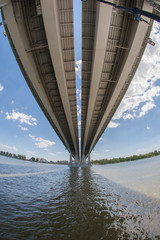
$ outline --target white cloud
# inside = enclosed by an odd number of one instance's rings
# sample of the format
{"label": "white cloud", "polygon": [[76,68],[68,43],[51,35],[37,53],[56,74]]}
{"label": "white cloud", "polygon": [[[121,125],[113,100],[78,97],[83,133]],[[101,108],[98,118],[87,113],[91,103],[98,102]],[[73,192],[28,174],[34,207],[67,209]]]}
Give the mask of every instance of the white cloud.
{"label": "white cloud", "polygon": [[11,102],[12,106],[14,104],[14,100],[12,100]]}
{"label": "white cloud", "polygon": [[127,92],[122,101],[113,118],[113,120],[117,120],[123,118],[124,120],[128,119],[139,118],[145,115],[152,109],[155,107],[155,98],[160,96],[160,85],[159,83],[159,87],[157,83],[160,78],[160,34],[157,34],[157,30],[160,28],[160,24],[156,22],[155,22],[153,26],[151,37],[156,44],[154,47],[150,45],[147,46],[145,52],[143,56],[140,64]]}
{"label": "white cloud", "polygon": [[91,152],[92,156],[99,156],[99,154],[94,150]]}
{"label": "white cloud", "polygon": [[23,127],[20,125],[17,126],[23,131],[28,131],[28,128]]}
{"label": "white cloud", "polygon": [[106,150],[103,152],[109,152],[111,150]]}
{"label": "white cloud", "polygon": [[110,122],[108,126],[108,128],[115,128],[119,126],[121,124],[111,121]]}
{"label": "white cloud", "polygon": [[148,126],[145,128],[148,130],[150,130],[150,127]]}
{"label": "white cloud", "polygon": [[138,117],[141,117],[148,113],[148,111],[155,107],[155,104],[152,102],[148,102],[144,105],[143,106],[141,109]]}
{"label": "white cloud", "polygon": [[26,153],[30,155],[33,155],[37,153],[34,151],[26,150]]}
{"label": "white cloud", "polygon": [[81,96],[82,92],[80,89],[79,96],[79,97],[81,101]]}
{"label": "white cloud", "polygon": [[31,115],[28,115],[24,113],[16,112],[13,110],[12,109],[12,113],[10,113],[6,112],[6,119],[9,120],[13,120],[18,121],[22,124],[23,123],[25,123],[32,126],[35,125],[37,125],[37,119],[32,117]]}
{"label": "white cloud", "polygon": [[0,93],[4,88],[0,83]]}
{"label": "white cloud", "polygon": [[78,121],[78,125],[80,128],[81,124],[81,121],[82,120]]}
{"label": "white cloud", "polygon": [[129,113],[124,113],[123,118],[124,120],[129,119],[133,119],[134,117]]}
{"label": "white cloud", "polygon": [[63,152],[56,152],[56,154],[66,154],[66,151],[61,151]]}
{"label": "white cloud", "polygon": [[48,153],[50,154],[48,155],[55,156],[55,154],[53,153]]}
{"label": "white cloud", "polygon": [[81,115],[81,106],[79,105],[77,105],[77,116],[80,117]]}
{"label": "white cloud", "polygon": [[99,140],[100,141],[104,140],[103,139],[102,136]]}
{"label": "white cloud", "polygon": [[81,80],[81,72],[82,60],[77,60],[76,63],[75,70],[77,75]]}
{"label": "white cloud", "polygon": [[30,134],[28,136],[35,141],[35,145],[39,148],[44,148],[45,151],[47,147],[52,147],[55,143],[55,142],[48,140],[46,140],[42,138],[37,138],[34,136]]}
{"label": "white cloud", "polygon": [[17,148],[13,146],[9,146],[4,144],[0,144],[1,147],[2,145],[2,147],[11,151],[17,152]]}
{"label": "white cloud", "polygon": [[81,87],[76,89],[77,99],[78,97],[81,101]]}

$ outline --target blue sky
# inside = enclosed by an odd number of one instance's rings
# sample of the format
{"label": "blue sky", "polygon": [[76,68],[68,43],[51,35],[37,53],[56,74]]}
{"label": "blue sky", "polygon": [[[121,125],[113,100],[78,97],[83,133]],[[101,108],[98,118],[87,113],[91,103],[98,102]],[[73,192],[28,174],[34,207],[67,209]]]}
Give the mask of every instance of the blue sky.
{"label": "blue sky", "polygon": [[[123,100],[108,127],[95,147],[92,153],[92,159],[111,158],[121,156],[126,156],[148,152],[156,149],[160,150],[160,129],[159,125],[160,119],[160,33],[160,24],[155,22],[151,36],[154,42],[156,43],[154,47],[150,45],[147,46],[145,53],[133,80]],[[28,158],[32,156],[45,158],[49,160],[68,160],[70,156],[45,117],[31,93],[20,71],[7,39],[3,34],[4,28],[0,25],[0,44],[1,48],[0,55],[0,150],[8,151],[14,153],[25,154]],[[81,83],[80,79],[81,65],[81,1],[74,0],[74,5],[75,9],[74,14],[75,20],[75,48],[77,91],[77,96],[79,131],[80,133],[81,93]]]}

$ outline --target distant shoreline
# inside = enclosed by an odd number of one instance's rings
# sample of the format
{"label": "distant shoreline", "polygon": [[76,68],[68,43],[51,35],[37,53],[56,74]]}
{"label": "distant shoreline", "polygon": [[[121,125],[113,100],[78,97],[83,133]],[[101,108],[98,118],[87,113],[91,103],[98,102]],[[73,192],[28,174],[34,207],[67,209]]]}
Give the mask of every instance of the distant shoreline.
{"label": "distant shoreline", "polygon": [[[155,151],[147,153],[148,154],[132,155],[134,156],[124,157],[108,159],[93,160],[92,159],[91,164],[96,165],[100,165],[113,164],[125,162],[134,161],[140,160],[153,157],[160,155],[160,151],[155,150]],[[57,162],[49,161],[45,160],[47,159],[39,158],[35,158],[33,157],[29,159],[26,158],[25,155],[17,155],[10,153],[2,151],[0,151],[0,156],[2,156],[19,160],[21,160],[33,162],[39,163],[52,164],[57,165],[55,164],[62,165],[68,165],[68,161],[55,161]]]}
{"label": "distant shoreline", "polygon": [[118,158],[106,159],[97,160],[93,161],[92,159],[91,163],[94,165],[99,165],[110,164],[114,164],[124,162],[134,161],[141,160],[147,158],[149,158],[160,155],[160,151],[155,150],[154,152],[150,152],[146,154],[135,155],[127,157]]}
{"label": "distant shoreline", "polygon": [[55,162],[46,160],[47,159],[41,158],[36,158],[32,157],[29,159],[27,159],[25,155],[22,155],[18,154],[18,155],[3,151],[0,151],[0,156],[11,158],[18,160],[21,160],[26,161],[39,163],[52,164],[64,165],[68,165],[68,161],[59,161],[59,160]]}

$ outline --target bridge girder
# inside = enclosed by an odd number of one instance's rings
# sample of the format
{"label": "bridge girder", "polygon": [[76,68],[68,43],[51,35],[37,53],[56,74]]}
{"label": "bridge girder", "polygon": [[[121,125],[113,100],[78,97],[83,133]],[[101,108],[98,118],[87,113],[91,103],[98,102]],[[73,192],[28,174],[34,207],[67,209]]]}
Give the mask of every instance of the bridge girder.
{"label": "bridge girder", "polygon": [[[133,16],[121,10],[116,10],[105,4],[90,0],[82,3],[82,109],[81,134],[82,144],[81,154],[85,160],[88,156],[105,130],[108,124],[112,118],[122,99],[127,90],[142,57],[152,26],[152,20],[149,25],[144,22],[139,22],[135,20]],[[145,1],[137,2],[139,1],[129,1],[130,7],[138,7],[147,11],[152,11],[152,7]],[[86,46],[90,47],[90,53]],[[90,31],[87,30],[91,27]]]}
{"label": "bridge girder", "polygon": [[[4,24],[10,44],[23,74],[33,94],[41,108],[56,132],[68,150],[74,157],[79,155],[78,127],[77,120],[76,87],[75,79],[74,50],[73,11],[73,4],[72,0],[68,0],[64,3],[62,0],[48,1],[43,1],[37,5],[37,1],[24,0],[20,1],[8,0],[2,3],[2,0],[1,1],[2,13]],[[65,23],[65,29],[62,28]],[[73,51],[69,51],[71,47]],[[67,32],[66,28],[69,29]]]}
{"label": "bridge girder", "polygon": [[[77,115],[76,85],[75,78],[74,36],[73,19],[73,0],[41,0],[37,1],[25,0],[0,0],[0,5],[2,9],[2,14],[5,27],[9,41],[17,61],[29,87],[41,108],[54,129],[72,156],[76,161],[80,161],[79,150]],[[115,10],[110,6],[91,0],[82,3],[82,97],[81,136],[81,151],[82,161],[89,157],[92,150],[103,133],[114,114],[127,90],[142,57],[152,26],[152,20],[148,26],[145,22],[137,22],[133,16],[121,10]],[[127,6],[136,7],[152,13],[152,8],[147,1],[140,1],[133,0],[122,2]]]}

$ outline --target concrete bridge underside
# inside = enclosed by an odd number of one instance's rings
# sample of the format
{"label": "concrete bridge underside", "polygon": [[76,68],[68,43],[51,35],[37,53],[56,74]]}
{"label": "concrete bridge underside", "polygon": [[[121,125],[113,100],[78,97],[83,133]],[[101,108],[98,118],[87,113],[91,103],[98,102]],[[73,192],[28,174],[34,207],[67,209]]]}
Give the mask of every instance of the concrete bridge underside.
{"label": "concrete bridge underside", "polygon": [[[136,21],[134,16],[123,11],[112,7],[106,4],[100,3],[96,1],[89,0],[82,5],[82,106],[81,129],[81,149],[82,159],[85,160],[92,150],[105,130],[112,117],[120,103],[134,75],[142,56],[148,40],[152,25],[152,20],[149,25],[144,22],[140,22]],[[136,7],[151,12],[152,8],[147,1],[135,0],[118,0],[116,1],[109,1],[123,6],[132,7]]]}
{"label": "concrete bridge underside", "polygon": [[79,159],[79,145],[78,136],[77,113],[76,88],[75,75],[74,39],[73,22],[73,4],[72,0],[65,1],[61,0],[51,1],[53,0],[41,1],[28,0],[16,1],[2,1],[3,2],[2,14],[5,27],[10,44],[23,74],[33,94],[41,108],[56,132],[68,150],[74,158]]}
{"label": "concrete bridge underside", "polygon": [[[92,0],[82,3],[82,102],[81,131],[81,153],[79,156],[79,143],[77,117],[76,83],[75,74],[74,38],[73,17],[73,0],[0,0],[0,5],[2,12],[2,16],[7,35],[11,46],[21,70],[35,98],[52,126],[70,153],[70,161],[74,158],[76,162],[81,161],[85,164],[86,158],[90,163],[90,154],[99,139],[107,126],[121,101],[132,79],[140,61],[147,43],[152,26],[152,20],[149,25],[144,22],[137,22],[132,15],[102,3]],[[117,1],[110,1],[123,6],[136,7],[152,12],[152,8],[146,0],[115,0]]]}

